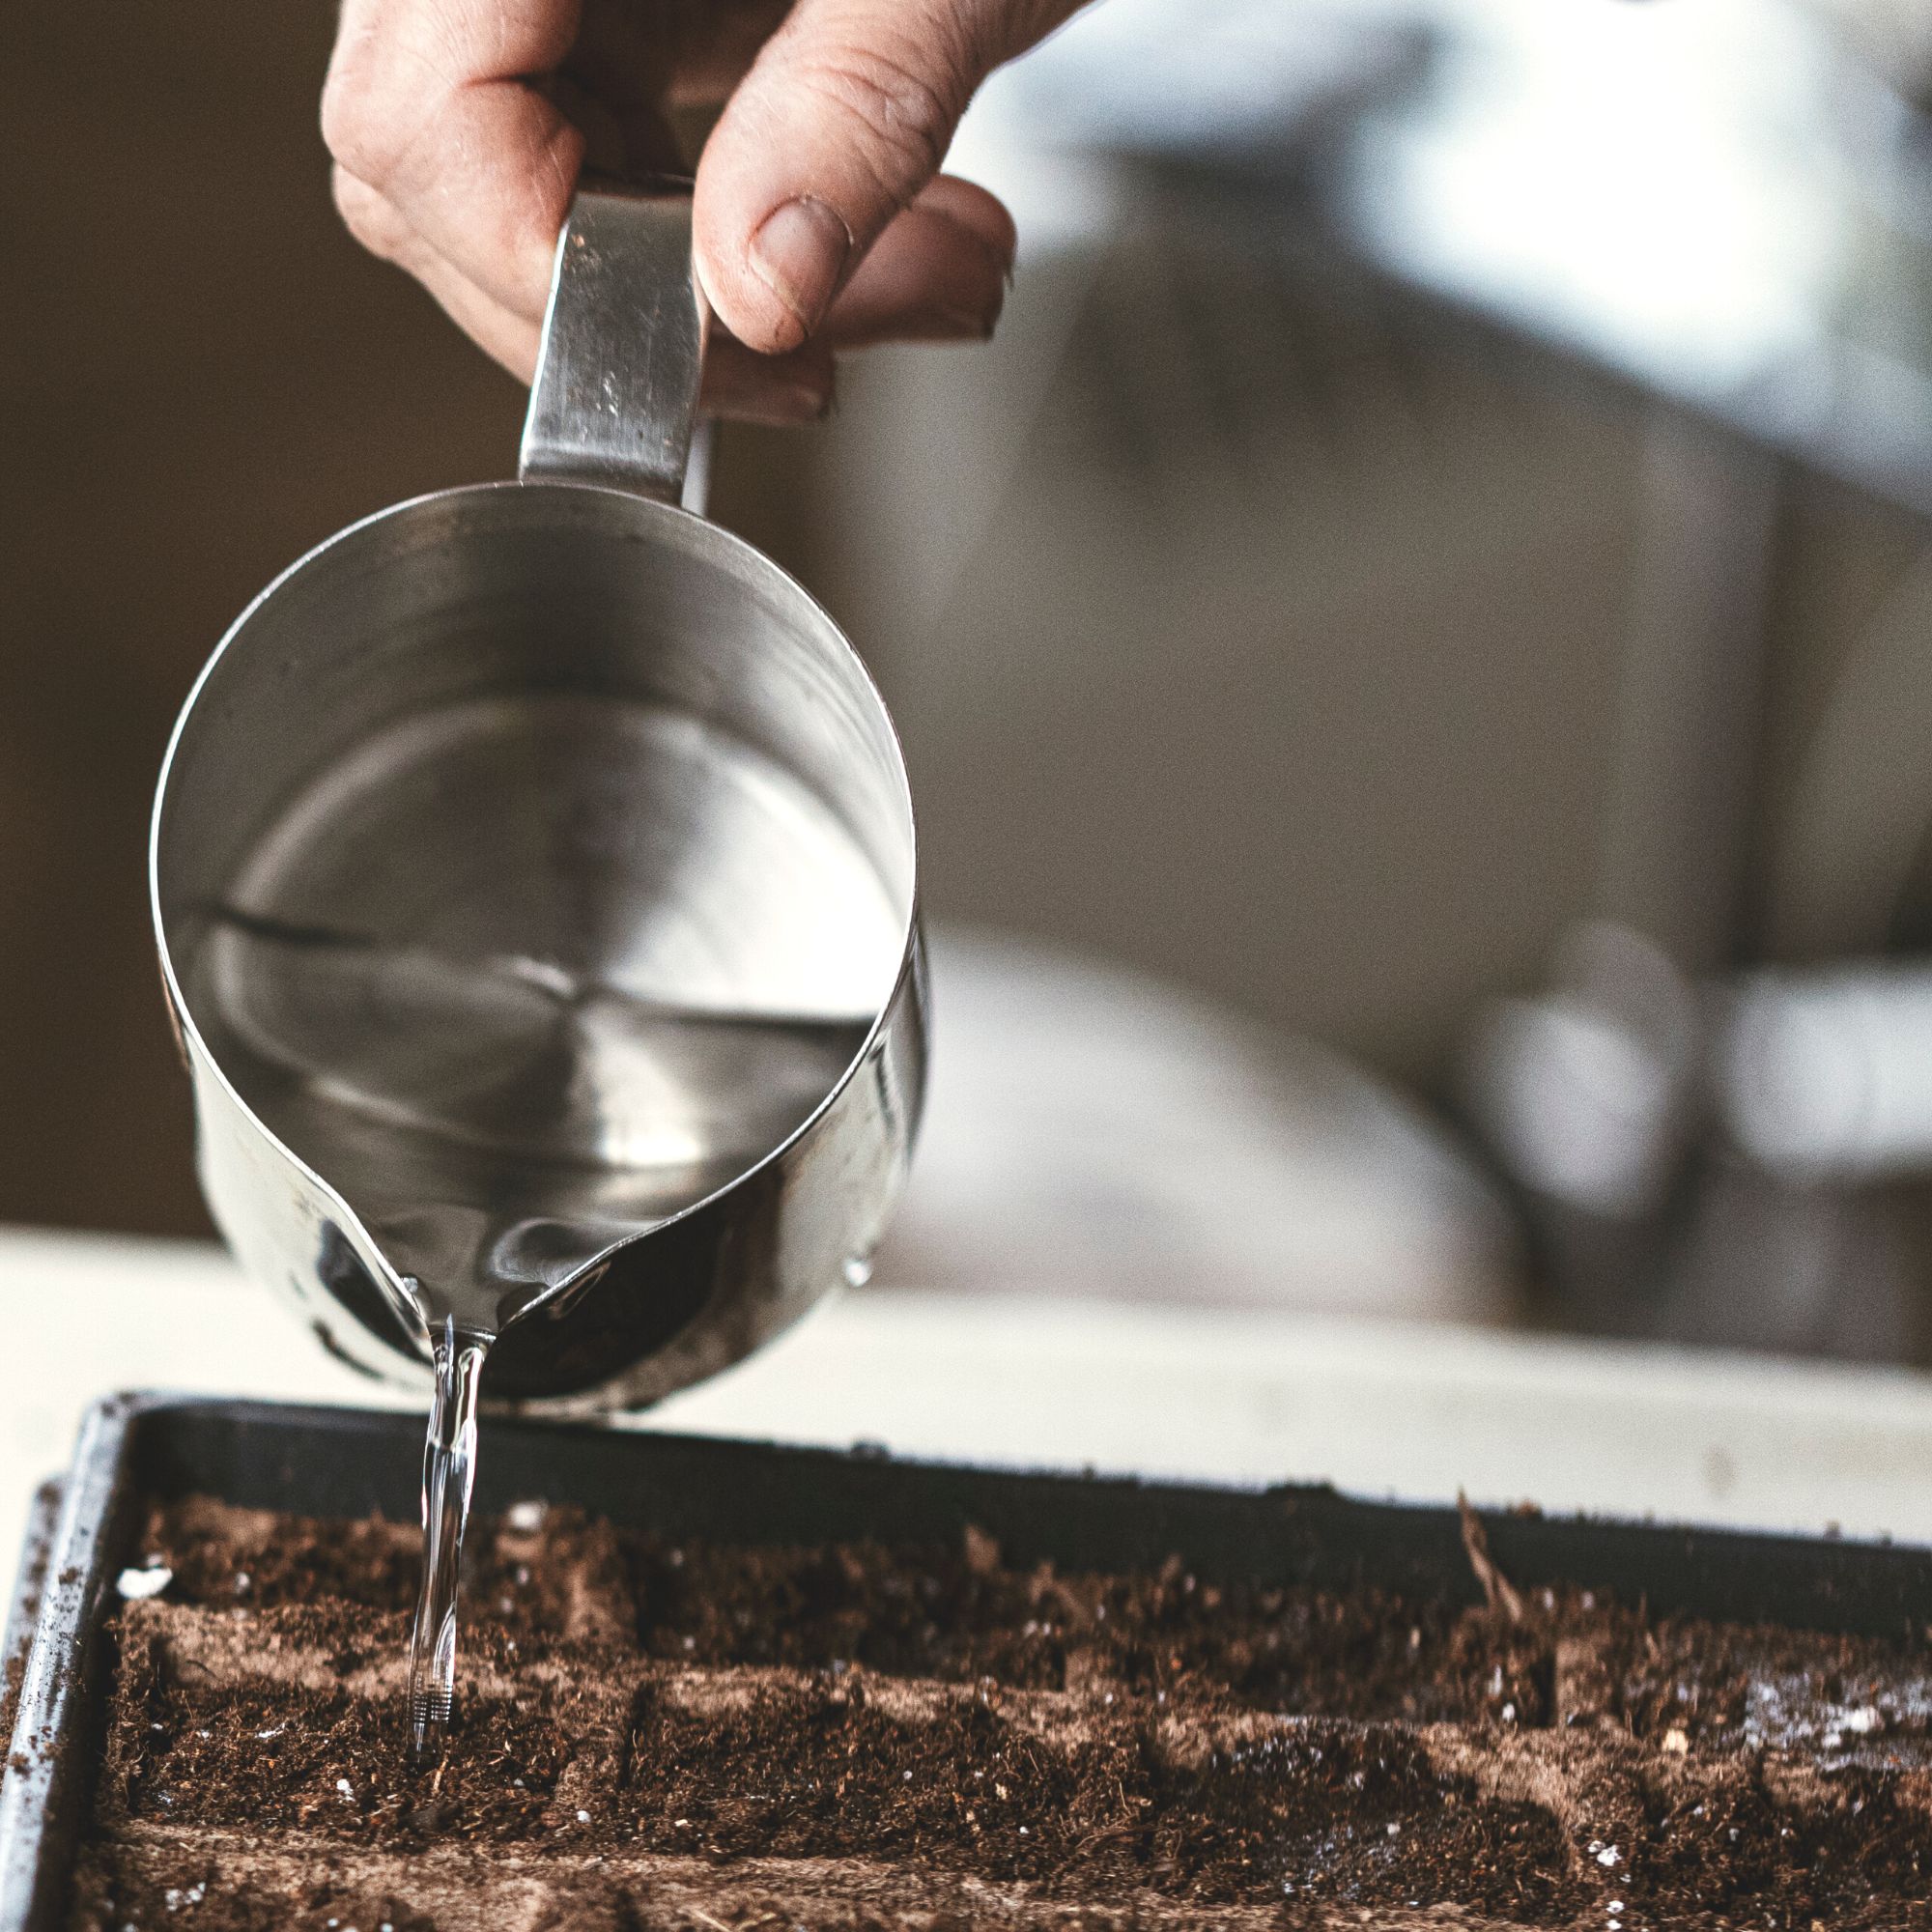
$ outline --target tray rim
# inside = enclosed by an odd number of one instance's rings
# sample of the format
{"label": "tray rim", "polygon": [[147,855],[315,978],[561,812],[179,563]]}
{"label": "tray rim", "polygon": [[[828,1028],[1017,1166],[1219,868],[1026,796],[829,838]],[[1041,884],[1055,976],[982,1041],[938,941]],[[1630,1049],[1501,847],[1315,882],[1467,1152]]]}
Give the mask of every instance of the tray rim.
{"label": "tray rim", "polygon": [[[27,1653],[14,1727],[0,1773],[0,1929],[51,1924],[64,1902],[53,1889],[67,1879],[71,1861],[47,1858],[62,1836],[77,1829],[83,1777],[74,1750],[64,1748],[75,1712],[98,1672],[101,1619],[96,1610],[113,1524],[108,1517],[131,1423],[144,1406],[138,1397],[113,1396],[97,1403],[84,1414],[48,1539],[45,1577]],[[59,1651],[68,1633],[81,1633],[82,1659],[73,1670],[63,1669]]]}
{"label": "tray rim", "polygon": [[[0,1662],[10,1662],[28,1634],[37,1615],[40,1586],[43,1584],[65,1481],[64,1476],[54,1476],[39,1485],[30,1500],[4,1622],[0,1622]],[[4,1776],[4,1759],[0,1759],[0,1776]]]}

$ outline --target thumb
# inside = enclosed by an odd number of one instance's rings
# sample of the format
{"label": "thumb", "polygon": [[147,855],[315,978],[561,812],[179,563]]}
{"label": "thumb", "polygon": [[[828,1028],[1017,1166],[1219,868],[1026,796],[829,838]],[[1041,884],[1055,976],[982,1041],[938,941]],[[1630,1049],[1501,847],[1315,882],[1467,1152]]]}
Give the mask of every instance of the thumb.
{"label": "thumb", "polygon": [[694,220],[698,275],[720,319],[743,342],[766,354],[789,351],[806,340],[878,235],[935,175],[974,90],[991,70],[1032,44],[1074,11],[1080,0],[798,0],[733,94],[708,142],[697,173]]}

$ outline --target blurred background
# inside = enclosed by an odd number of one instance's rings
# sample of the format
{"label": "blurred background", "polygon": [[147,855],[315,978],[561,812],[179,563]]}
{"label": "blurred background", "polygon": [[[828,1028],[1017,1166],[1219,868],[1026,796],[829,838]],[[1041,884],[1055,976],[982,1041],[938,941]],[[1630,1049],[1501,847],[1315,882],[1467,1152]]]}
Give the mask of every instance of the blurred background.
{"label": "blurred background", "polygon": [[[1923,1362],[1932,1349],[1932,18],[1913,0],[1107,0],[985,90],[952,162],[1007,196],[1021,223],[1021,268],[998,342],[982,350],[882,352],[845,371],[837,418],[808,435],[724,434],[712,506],[821,595],[874,667],[902,727],[921,814],[940,1056],[926,1148],[879,1281],[1437,1316]],[[149,795],[174,712],[226,623],[277,569],[348,520],[415,492],[511,472],[524,398],[401,275],[363,257],[335,223],[315,119],[333,9],[201,0],[148,11],[81,0],[5,10],[5,467],[0,534],[0,1222],[200,1234],[186,1090],[163,1020],[143,884]]]}

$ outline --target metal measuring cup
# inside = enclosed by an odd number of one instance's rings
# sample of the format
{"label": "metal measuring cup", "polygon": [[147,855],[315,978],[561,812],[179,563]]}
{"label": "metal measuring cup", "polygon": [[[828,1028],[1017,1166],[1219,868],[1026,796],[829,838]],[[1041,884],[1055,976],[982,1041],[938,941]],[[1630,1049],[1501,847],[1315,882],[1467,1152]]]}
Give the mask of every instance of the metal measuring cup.
{"label": "metal measuring cup", "polygon": [[878,691],[837,626],[787,575],[742,540],[676,504],[689,459],[708,315],[692,269],[689,185],[580,189],[561,239],[516,482],[440,491],[350,526],[283,573],[232,626],[188,696],[161,771],[151,838],[151,897],[167,994],[195,1094],[200,1180],[216,1222],[246,1269],[293,1296],[327,1348],[376,1375],[426,1381],[439,1269],[482,1271],[500,1297],[484,1393],[570,1413],[643,1406],[741,1357],[839,1283],[862,1280],[904,1177],[923,1090],[926,1032],[911,807],[899,747]]}

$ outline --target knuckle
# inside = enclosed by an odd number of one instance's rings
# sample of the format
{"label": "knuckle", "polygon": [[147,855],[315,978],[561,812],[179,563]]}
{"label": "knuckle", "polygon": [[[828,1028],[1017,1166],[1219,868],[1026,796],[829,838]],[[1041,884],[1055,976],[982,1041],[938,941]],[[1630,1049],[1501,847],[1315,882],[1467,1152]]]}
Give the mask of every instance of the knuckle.
{"label": "knuckle", "polygon": [[384,171],[385,140],[366,60],[338,61],[326,82],[320,106],[323,139],[332,158],[364,182],[378,180]]}
{"label": "knuckle", "polygon": [[331,184],[334,202],[339,214],[352,236],[367,250],[386,260],[400,259],[402,223],[391,206],[379,191],[339,165],[334,169]]}
{"label": "knuckle", "polygon": [[382,190],[387,187],[406,154],[432,117],[444,91],[437,75],[397,33],[385,30],[346,37],[338,45],[323,89],[321,115],[322,136],[331,156],[354,176]]}
{"label": "knuckle", "polygon": [[926,62],[887,44],[854,44],[834,49],[814,62],[804,77],[807,85],[857,127],[879,172],[896,185],[895,198],[902,202],[941,164],[965,99],[965,86],[930,77]]}

